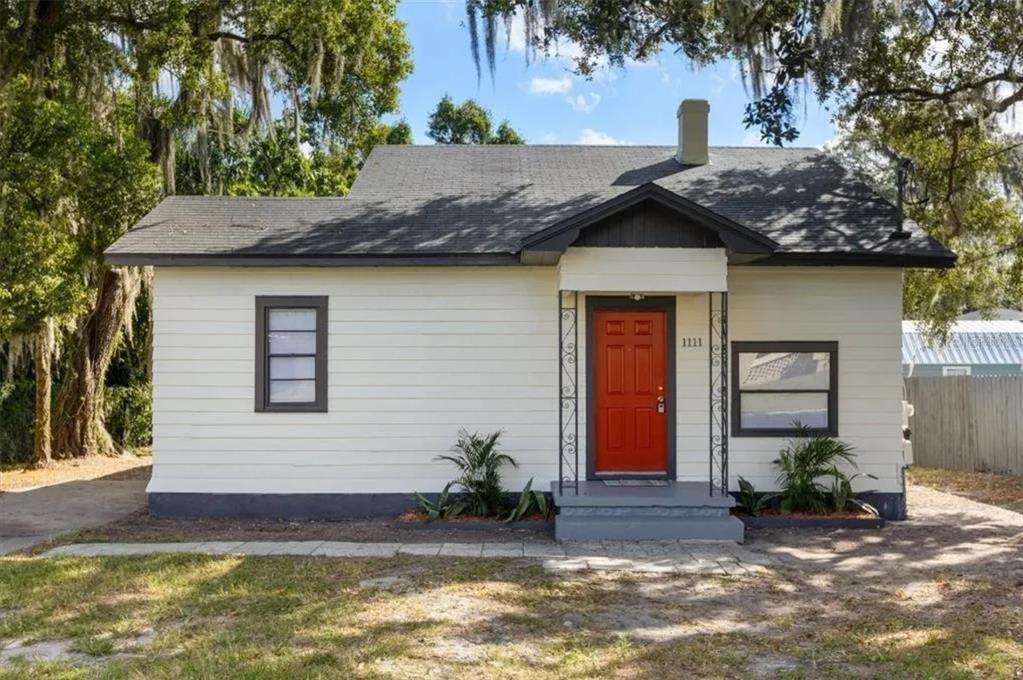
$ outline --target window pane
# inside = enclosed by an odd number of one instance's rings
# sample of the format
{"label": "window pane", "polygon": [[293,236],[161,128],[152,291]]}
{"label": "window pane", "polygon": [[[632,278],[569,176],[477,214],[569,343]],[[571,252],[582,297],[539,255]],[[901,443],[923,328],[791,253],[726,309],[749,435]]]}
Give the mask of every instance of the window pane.
{"label": "window pane", "polygon": [[315,380],[287,380],[283,381],[275,380],[270,380],[270,403],[305,403],[315,401]]}
{"label": "window pane", "polygon": [[287,331],[291,330],[308,331],[315,331],[316,327],[316,309],[287,309],[279,308],[269,310],[269,329],[276,331]]}
{"label": "window pane", "polygon": [[272,357],[270,360],[270,380],[289,379],[307,379],[311,380],[315,379],[315,357]]}
{"label": "window pane", "polygon": [[291,354],[316,354],[316,333],[303,331],[270,331],[269,335],[269,351],[270,355]]}
{"label": "window pane", "polygon": [[811,353],[805,352],[777,352],[773,353],[739,353],[739,388],[743,390],[764,390],[829,389],[830,377],[830,354],[826,352]]}
{"label": "window pane", "polygon": [[807,427],[824,429],[828,427],[828,395],[824,393],[767,393],[761,394],[745,392],[740,395],[740,424],[743,429],[793,429],[795,421]]}

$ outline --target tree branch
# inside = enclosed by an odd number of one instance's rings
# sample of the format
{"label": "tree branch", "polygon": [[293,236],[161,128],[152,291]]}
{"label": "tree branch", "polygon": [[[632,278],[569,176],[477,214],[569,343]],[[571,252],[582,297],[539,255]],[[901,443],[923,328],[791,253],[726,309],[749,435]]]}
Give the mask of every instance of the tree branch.
{"label": "tree branch", "polygon": [[[950,103],[960,94],[977,90],[998,83],[1009,83],[1018,84],[1023,83],[1023,74],[1010,70],[1006,70],[989,76],[940,91],[917,87],[883,88],[865,91],[858,94],[849,112],[853,114],[858,113],[869,100],[887,97],[891,97],[902,101],[915,102],[937,101]],[[1005,111],[1023,97],[1023,89],[1002,101],[988,106],[987,116]]]}
{"label": "tree branch", "polygon": [[212,41],[223,39],[248,44],[264,42],[279,42],[297,54],[299,51],[297,47],[289,38],[286,31],[270,34],[254,34],[251,36],[244,36],[234,32],[221,30],[207,33],[207,38]]}

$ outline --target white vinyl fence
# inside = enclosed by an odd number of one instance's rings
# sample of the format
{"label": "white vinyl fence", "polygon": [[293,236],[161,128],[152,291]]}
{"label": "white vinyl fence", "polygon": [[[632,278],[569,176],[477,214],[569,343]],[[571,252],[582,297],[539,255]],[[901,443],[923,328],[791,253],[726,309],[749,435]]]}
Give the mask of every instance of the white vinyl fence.
{"label": "white vinyl fence", "polygon": [[915,413],[910,422],[915,463],[926,467],[1023,475],[1023,376],[985,377],[954,376],[906,378],[907,399],[914,407]]}

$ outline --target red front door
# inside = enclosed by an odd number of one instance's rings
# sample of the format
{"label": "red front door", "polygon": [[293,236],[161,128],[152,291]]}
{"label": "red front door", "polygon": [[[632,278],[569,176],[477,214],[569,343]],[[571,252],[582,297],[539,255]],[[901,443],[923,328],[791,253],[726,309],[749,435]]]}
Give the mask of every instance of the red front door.
{"label": "red front door", "polygon": [[667,342],[666,313],[661,311],[596,311],[594,319],[594,408],[596,443],[595,472],[599,474],[650,473],[667,472]]}

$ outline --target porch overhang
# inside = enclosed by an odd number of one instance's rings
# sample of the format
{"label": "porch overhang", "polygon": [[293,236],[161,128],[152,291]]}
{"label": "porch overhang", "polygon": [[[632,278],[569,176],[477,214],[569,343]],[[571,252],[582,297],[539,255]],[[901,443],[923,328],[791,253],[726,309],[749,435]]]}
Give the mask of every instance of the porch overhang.
{"label": "porch overhang", "polygon": [[559,289],[599,294],[659,293],[720,292],[727,291],[727,256],[724,248],[588,248],[570,247],[562,256],[558,265]]}

